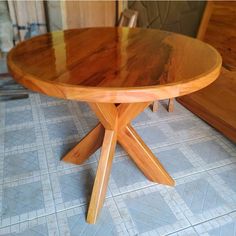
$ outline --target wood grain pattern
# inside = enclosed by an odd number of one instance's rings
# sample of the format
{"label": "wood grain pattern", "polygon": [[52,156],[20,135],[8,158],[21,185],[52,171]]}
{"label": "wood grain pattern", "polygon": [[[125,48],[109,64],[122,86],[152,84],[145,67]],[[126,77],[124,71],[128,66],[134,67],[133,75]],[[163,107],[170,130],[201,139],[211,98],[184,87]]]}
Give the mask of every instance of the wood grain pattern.
{"label": "wood grain pattern", "polygon": [[144,102],[180,96],[203,88],[215,80],[219,73],[221,65],[221,57],[215,49],[195,39],[171,33],[155,30],[136,28],[119,28],[95,28],[77,29],[51,33],[36,37],[21,43],[11,50],[8,56],[8,67],[15,79],[26,87],[45,94],[61,98],[72,99],[92,102],[113,103]]}
{"label": "wood grain pattern", "polygon": [[227,137],[236,143],[236,88],[236,72],[232,72],[222,68],[222,72],[217,80],[206,88],[199,91],[195,93],[185,96],[179,98],[178,101],[187,108],[224,134]]}
{"label": "wood grain pattern", "polygon": [[197,38],[201,40],[203,40],[204,37],[208,26],[208,24],[212,14],[214,3],[215,2],[211,1],[208,0],[205,7],[203,15],[201,21],[197,34]]}
{"label": "wood grain pattern", "polygon": [[157,112],[158,110],[159,105],[159,101],[154,101],[152,105],[152,107],[151,107],[153,112]]}
{"label": "wood grain pattern", "polygon": [[222,56],[223,60],[223,65],[229,70],[236,70],[236,29],[235,31],[236,23],[236,1],[214,1],[212,12],[209,23],[206,30],[205,35],[202,39],[213,46],[219,51]]}
{"label": "wood grain pattern", "polygon": [[121,130],[118,134],[118,141],[127,152],[135,163],[149,180],[155,182],[172,186],[175,184],[174,180],[173,180],[158,160],[144,142],[137,133],[131,126],[127,126],[127,127]]}
{"label": "wood grain pattern", "polygon": [[80,164],[81,164],[91,156],[95,151],[101,147],[103,141],[104,135],[104,127],[100,124],[98,124],[95,128],[88,133],[78,144],[63,157],[63,161],[79,165]]}
{"label": "wood grain pattern", "polygon": [[170,98],[172,99],[169,99],[168,104],[168,112],[173,112],[174,110],[174,98]]}
{"label": "wood grain pattern", "polygon": [[93,190],[89,206],[87,217],[87,222],[93,225],[96,221],[104,201],[106,193],[107,186],[111,169],[113,157],[115,151],[117,135],[117,131],[115,130],[107,130],[106,129],[103,143],[99,162],[96,176],[93,188]]}
{"label": "wood grain pattern", "polygon": [[20,44],[8,54],[8,66],[15,79],[27,87],[54,97],[87,101],[101,123],[94,129],[71,151],[62,159],[77,164],[81,163],[100,146],[104,130],[105,134],[103,139],[101,153],[87,217],[88,223],[95,223],[104,201],[115,148],[117,141],[122,145],[142,172],[152,181],[173,186],[174,181],[151,151],[135,131],[129,123],[139,114],[155,99],[171,98],[201,89],[216,79],[219,73],[221,65],[221,57],[215,49],[199,41],[184,36],[156,30],[119,28],[91,28],[56,32],[33,38]]}

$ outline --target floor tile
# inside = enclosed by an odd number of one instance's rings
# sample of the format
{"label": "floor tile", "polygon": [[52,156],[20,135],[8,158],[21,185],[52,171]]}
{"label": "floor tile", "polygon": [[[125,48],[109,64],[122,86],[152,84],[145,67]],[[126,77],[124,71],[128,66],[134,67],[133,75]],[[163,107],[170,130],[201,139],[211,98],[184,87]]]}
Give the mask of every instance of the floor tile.
{"label": "floor tile", "polygon": [[39,170],[39,166],[38,153],[37,151],[28,151],[30,152],[26,152],[18,154],[7,155],[5,158],[7,160],[5,160],[3,169],[4,171],[4,176],[9,176],[18,175],[23,173],[35,171]]}
{"label": "floor tile", "polygon": [[169,235],[167,236],[198,236],[198,233],[195,231],[193,227],[188,227],[190,228],[185,229]]}
{"label": "floor tile", "polygon": [[48,131],[49,139],[63,139],[68,136],[74,136],[78,134],[78,132],[76,128],[76,126],[73,121],[74,120],[66,120],[68,121],[64,121],[53,123],[48,123],[47,126]]}
{"label": "floor tile", "polygon": [[28,128],[23,128],[16,130],[9,131],[5,133],[5,147],[7,148],[11,148],[17,146],[21,146],[29,144],[33,144],[36,143],[36,136],[34,127],[29,128],[27,127]]}
{"label": "floor tile", "polygon": [[5,125],[8,126],[13,125],[17,125],[25,123],[29,123],[33,121],[33,115],[31,110],[24,110],[20,112],[16,111],[17,112],[7,112],[5,118]]}
{"label": "floor tile", "polygon": [[[79,141],[70,141],[68,142],[59,142],[51,144],[45,145],[45,151],[46,151],[48,167],[50,172],[53,172],[61,170],[66,169],[77,167],[77,165],[71,163],[65,162],[62,159],[70,150],[74,148]],[[91,155],[89,159],[87,160],[82,164],[80,165],[87,165],[85,164],[96,162],[98,157],[100,153],[100,150],[98,150],[98,151]]]}
{"label": "floor tile", "polygon": [[207,125],[197,118],[196,117],[186,116],[188,117],[179,118],[175,120],[171,120],[167,122],[167,129],[168,129],[171,134],[172,132],[174,139],[175,137],[176,142],[184,142],[182,141],[206,137],[212,135],[216,134],[215,133],[214,129]]}
{"label": "floor tile", "polygon": [[57,217],[53,214],[51,215],[37,218],[29,221],[25,221],[20,223],[9,226],[8,227],[0,228],[0,235],[4,236],[8,236],[12,235],[17,236],[50,236],[55,235],[53,236],[58,236],[59,234],[56,218]]}
{"label": "floor tile", "polygon": [[164,235],[169,234],[190,226],[189,223],[176,204],[172,201],[172,197],[169,193],[169,188],[160,185],[156,186],[153,186],[140,190],[118,196],[114,198],[119,209],[121,215],[125,222],[127,228],[129,228],[134,233],[131,235],[140,235],[144,234],[157,235]]}
{"label": "floor tile", "polygon": [[201,142],[190,145],[190,148],[203,159],[207,163],[218,162],[216,161],[227,159],[231,156],[230,155],[224,148],[219,145],[216,141],[211,140],[209,141]]}
{"label": "floor tile", "polygon": [[38,182],[29,183],[18,186],[8,187],[4,187],[3,190],[3,198],[2,203],[3,209],[1,217],[4,219],[10,217],[23,214],[27,212],[38,210],[46,207],[44,205],[43,192],[42,185],[40,181],[36,181]]}
{"label": "floor tile", "polygon": [[236,212],[229,214],[206,222],[202,224],[198,225],[194,227],[198,234],[202,236],[235,236],[236,234]]}
{"label": "floor tile", "polygon": [[5,105],[6,103],[6,108],[16,108],[25,106],[29,106],[30,104],[30,100],[28,97],[27,99],[11,100],[6,102]]}
{"label": "floor tile", "polygon": [[106,235],[113,235],[128,236],[127,230],[122,220],[118,210],[113,200],[111,199],[107,199],[101,212],[99,218],[95,224],[89,224],[86,222],[86,218],[87,206],[78,207],[57,213],[57,220],[59,227],[60,233],[61,235],[82,236],[87,235],[85,236]]}
{"label": "floor tile", "polygon": [[[58,211],[77,206],[80,206],[84,204],[87,204],[90,198],[91,193],[95,177],[96,169],[96,164],[92,163],[74,168],[63,170],[50,174],[51,183],[53,191],[53,195],[55,200],[56,210]],[[107,197],[112,196],[108,188]]]}
{"label": "floor tile", "polygon": [[160,142],[158,143],[164,142],[168,139],[167,138],[163,132],[156,126],[148,126],[150,127],[145,127],[141,129],[138,129],[138,131],[140,135],[147,144],[150,145],[154,144]]}
{"label": "floor tile", "polygon": [[35,177],[8,183],[6,183],[0,186],[0,198],[1,206],[0,210],[1,214],[0,221],[0,227],[7,226],[7,225],[19,223],[19,222],[54,213],[55,210],[51,187],[48,175],[43,175],[41,176]]}
{"label": "floor tile", "polygon": [[86,103],[53,98],[35,93],[27,99],[5,102],[0,104],[0,215],[0,235],[71,235],[174,235],[230,235],[235,227],[236,195],[236,145],[231,142],[176,102],[174,112],[170,113],[166,110],[167,100],[160,102],[158,113],[154,113],[148,108],[132,122],[137,131],[171,175],[176,181],[176,187],[166,187],[147,180],[121,147],[117,146],[104,207],[96,225],[90,225],[86,223],[85,218],[89,199],[94,181],[100,151],[98,151],[81,166],[65,163],[60,159],[88,132],[97,124],[98,120]]}
{"label": "floor tile", "polygon": [[180,174],[184,175],[184,173],[188,173],[191,171],[193,171],[194,167],[189,160],[186,154],[183,152],[177,147],[176,148],[172,147],[171,148],[166,150],[155,152],[154,153],[164,166],[168,172],[169,173],[174,177],[174,176],[178,176],[178,174]]}
{"label": "floor tile", "polygon": [[40,94],[39,97],[40,95],[40,100],[42,104],[53,102],[55,103],[56,102],[64,102],[67,100],[57,99],[57,98],[44,95]]}
{"label": "floor tile", "polygon": [[149,181],[142,173],[138,168],[127,156],[123,156],[122,158],[119,158],[119,161],[114,161],[113,163],[110,180],[109,183],[109,187],[111,191],[113,196],[124,193],[128,192],[151,185],[153,185],[153,182]]}
{"label": "floor tile", "polygon": [[183,212],[192,225],[198,224],[205,221],[210,220],[221,215],[230,213],[234,208],[232,203],[236,200],[235,196],[230,195],[228,191],[222,187],[222,181],[214,172],[210,171],[189,176],[179,179],[177,179],[175,188],[171,189],[173,198],[180,207],[182,212]]}
{"label": "floor tile", "polygon": [[44,115],[46,120],[56,118],[69,116],[71,115],[68,107],[67,104],[58,104],[60,105],[47,106],[43,107],[43,109]]}

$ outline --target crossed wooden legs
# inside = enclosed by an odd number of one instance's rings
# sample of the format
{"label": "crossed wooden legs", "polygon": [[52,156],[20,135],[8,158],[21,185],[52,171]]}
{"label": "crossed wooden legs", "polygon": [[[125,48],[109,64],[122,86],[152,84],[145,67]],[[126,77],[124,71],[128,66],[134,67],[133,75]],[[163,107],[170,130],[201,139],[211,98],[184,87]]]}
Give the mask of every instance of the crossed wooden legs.
{"label": "crossed wooden legs", "polygon": [[101,122],[81,140],[63,159],[64,161],[76,164],[81,164],[92,154],[99,148],[101,147],[101,153],[90,202],[87,217],[87,223],[95,223],[105,198],[107,186],[111,169],[114,154],[117,141],[120,143],[127,152],[138,167],[149,180],[159,183],[174,186],[174,181],[151,151],[130,124],[131,120],[133,119],[146,108],[150,104],[145,102],[146,103],[121,104],[117,106],[115,104],[105,103],[91,103],[89,104]]}

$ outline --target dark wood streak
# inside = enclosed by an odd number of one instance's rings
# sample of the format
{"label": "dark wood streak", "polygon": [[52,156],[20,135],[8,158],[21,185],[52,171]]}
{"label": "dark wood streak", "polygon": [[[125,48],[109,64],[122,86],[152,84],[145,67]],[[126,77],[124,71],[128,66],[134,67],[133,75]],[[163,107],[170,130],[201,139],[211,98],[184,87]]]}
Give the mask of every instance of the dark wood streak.
{"label": "dark wood streak", "polygon": [[137,28],[90,28],[86,29],[76,29],[50,33],[41,36],[35,37],[16,46],[8,55],[8,68],[16,80],[31,89],[56,97],[88,101],[113,102],[149,101],[182,95],[199,89],[214,81],[218,75],[221,65],[221,57],[215,49],[195,39],[163,31]]}

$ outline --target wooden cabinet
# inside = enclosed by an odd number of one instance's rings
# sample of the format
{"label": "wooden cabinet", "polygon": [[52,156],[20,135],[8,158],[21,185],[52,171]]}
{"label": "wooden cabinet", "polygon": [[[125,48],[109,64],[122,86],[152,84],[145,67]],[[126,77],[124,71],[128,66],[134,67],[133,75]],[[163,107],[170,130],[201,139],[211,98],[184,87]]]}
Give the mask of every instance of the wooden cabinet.
{"label": "wooden cabinet", "polygon": [[223,66],[221,74],[217,80],[209,86],[197,92],[179,98],[178,101],[195,114],[217,129],[227,137],[236,143],[236,67],[236,30],[235,32],[236,24],[236,2],[230,1],[215,1],[211,9],[209,8],[212,13],[208,24],[208,12],[206,12],[206,22],[202,22],[199,35],[201,39],[215,47],[221,54],[223,61]]}

